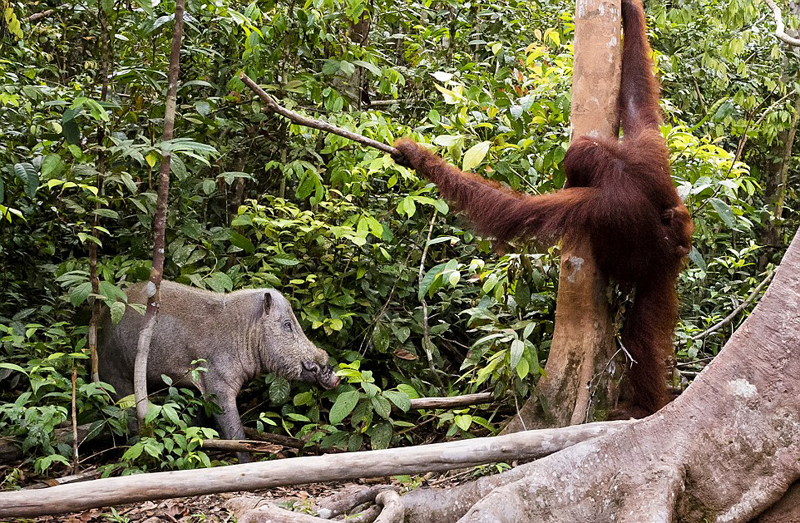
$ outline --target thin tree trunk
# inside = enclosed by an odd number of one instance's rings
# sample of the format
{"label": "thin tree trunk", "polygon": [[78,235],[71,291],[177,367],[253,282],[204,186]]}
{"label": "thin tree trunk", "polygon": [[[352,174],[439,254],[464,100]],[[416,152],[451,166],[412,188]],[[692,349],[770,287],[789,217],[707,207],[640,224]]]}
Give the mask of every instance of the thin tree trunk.
{"label": "thin tree trunk", "polygon": [[[348,34],[350,41],[361,47],[365,47],[369,42],[369,37],[372,19],[372,12],[373,8],[372,1],[368,1],[368,7],[362,14],[357,23],[351,22]],[[356,107],[361,106],[370,106],[368,72],[361,67],[356,67],[353,74],[350,79],[350,85],[355,103]]]}
{"label": "thin tree trunk", "polygon": [[759,259],[759,267],[763,270],[770,258],[771,251],[782,244],[782,216],[785,200],[789,169],[792,161],[792,150],[798,125],[798,116],[800,112],[800,94],[795,96],[794,112],[791,126],[784,136],[781,161],[777,173],[772,173],[767,181],[766,194],[767,205],[773,213],[764,232],[762,242],[769,251],[761,255]]}
{"label": "thin tree trunk", "polygon": [[[587,238],[567,235],[563,240],[554,336],[545,369],[547,374],[538,383],[536,393],[523,407],[518,416],[510,421],[504,432],[551,426],[563,426],[591,420],[593,411],[600,407],[608,407],[612,398],[610,376],[606,371],[614,352],[614,333],[607,295],[608,281],[596,267]],[[620,0],[576,0],[572,111],[571,118],[573,139],[585,135],[617,137],[619,128],[617,105],[621,73]]]}
{"label": "thin tree trunk", "polygon": [[[97,272],[97,246],[96,242],[90,242],[89,249],[90,277],[92,292],[95,296],[92,300],[92,314],[89,327],[88,340],[91,362],[91,378],[93,382],[99,382],[97,346],[97,327],[101,311],[101,303],[96,297],[99,293],[99,280]],[[108,18],[99,0],[98,2],[98,13],[101,30],[101,72],[102,76],[100,101],[104,103],[107,99],[110,59],[108,31]],[[103,193],[104,178],[106,166],[106,155],[104,147],[105,129],[101,124],[97,132],[97,139],[98,153],[96,166],[97,174],[97,191],[98,201],[96,205],[96,210],[100,209],[102,205],[101,200]],[[99,226],[100,216],[96,213],[94,219],[92,234],[96,239],[99,235],[98,225]]]}
{"label": "thin tree trunk", "polygon": [[[139,338],[134,371],[134,387],[137,415],[140,431],[145,427],[144,421],[148,410],[147,387],[147,363],[152,335],[160,300],[159,291],[162,278],[165,254],[165,233],[168,201],[171,155],[169,151],[163,151],[159,175],[156,215],[154,221],[154,243],[153,262],[148,289],[148,301],[142,328]],[[175,119],[184,8],[184,0],[176,0],[173,35],[168,74],[168,87],[164,119],[163,142],[172,141]]]}

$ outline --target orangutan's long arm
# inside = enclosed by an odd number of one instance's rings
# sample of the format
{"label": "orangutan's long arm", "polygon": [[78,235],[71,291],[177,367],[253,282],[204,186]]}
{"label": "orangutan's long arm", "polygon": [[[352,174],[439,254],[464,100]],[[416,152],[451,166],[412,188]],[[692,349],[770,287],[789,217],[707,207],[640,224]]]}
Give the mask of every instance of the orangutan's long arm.
{"label": "orangutan's long arm", "polygon": [[533,196],[524,195],[503,187],[497,183],[460,170],[424,147],[409,139],[400,139],[394,145],[402,153],[402,158],[397,158],[401,163],[409,166],[437,185],[440,195],[457,209],[465,213],[470,222],[474,224],[478,233],[492,236],[503,242],[517,238],[535,237],[541,241],[553,241],[562,235],[567,228],[571,231],[582,227],[587,222],[597,188],[577,187],[546,194]]}

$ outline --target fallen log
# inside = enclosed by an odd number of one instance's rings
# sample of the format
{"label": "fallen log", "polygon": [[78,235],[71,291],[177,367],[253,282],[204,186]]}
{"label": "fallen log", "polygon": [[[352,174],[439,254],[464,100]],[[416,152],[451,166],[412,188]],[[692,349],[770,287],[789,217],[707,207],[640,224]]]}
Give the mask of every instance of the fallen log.
{"label": "fallen log", "polygon": [[351,480],[360,478],[436,472],[491,463],[543,457],[586,440],[616,432],[630,425],[630,421],[617,421],[524,432],[495,437],[477,438],[422,446],[294,458],[205,469],[174,471],[108,478],[32,491],[28,490],[0,493],[0,517],[32,517],[70,512],[119,504],[205,494],[262,489],[315,482]]}
{"label": "fallen log", "polygon": [[204,449],[215,450],[219,450],[231,452],[240,452],[263,453],[276,454],[284,450],[283,446],[256,440],[231,440],[209,439],[203,439],[201,445]]}
{"label": "fallen log", "polygon": [[486,392],[482,393],[470,394],[460,396],[440,397],[428,397],[411,399],[411,410],[422,409],[438,408],[445,409],[456,408],[487,403],[491,403],[493,399],[492,393]]}

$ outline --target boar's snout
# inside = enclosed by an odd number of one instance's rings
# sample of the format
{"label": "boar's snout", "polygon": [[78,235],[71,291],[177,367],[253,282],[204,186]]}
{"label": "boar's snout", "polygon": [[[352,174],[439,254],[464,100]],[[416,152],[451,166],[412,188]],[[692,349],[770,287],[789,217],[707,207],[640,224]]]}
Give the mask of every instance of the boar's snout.
{"label": "boar's snout", "polygon": [[319,365],[317,362],[302,362],[301,379],[310,382],[315,382],[326,389],[331,389],[337,387],[340,381],[339,377],[335,375],[333,367],[326,365]]}

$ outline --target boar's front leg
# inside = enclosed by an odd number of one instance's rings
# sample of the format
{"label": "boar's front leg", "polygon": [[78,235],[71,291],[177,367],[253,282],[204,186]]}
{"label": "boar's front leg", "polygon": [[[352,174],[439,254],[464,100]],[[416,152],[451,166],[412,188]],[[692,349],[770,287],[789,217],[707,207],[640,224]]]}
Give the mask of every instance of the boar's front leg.
{"label": "boar's front leg", "polygon": [[[239,440],[245,437],[243,425],[236,404],[236,398],[240,389],[227,386],[221,386],[218,385],[214,387],[210,387],[209,393],[216,395],[216,402],[223,412],[213,415],[219,430],[223,439]],[[252,461],[251,454],[244,452],[237,452],[237,456],[240,463],[247,463]]]}

